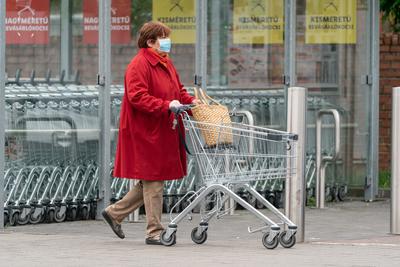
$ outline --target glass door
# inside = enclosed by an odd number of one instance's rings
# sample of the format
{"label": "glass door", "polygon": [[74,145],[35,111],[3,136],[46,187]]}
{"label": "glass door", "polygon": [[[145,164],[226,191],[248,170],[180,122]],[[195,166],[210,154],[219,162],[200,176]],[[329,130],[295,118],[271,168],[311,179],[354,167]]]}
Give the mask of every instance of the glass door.
{"label": "glass door", "polygon": [[207,36],[208,40],[207,55],[207,89],[209,94],[214,96],[232,109],[248,110],[252,113],[256,124],[284,130],[286,126],[283,76],[285,67],[284,25],[285,19],[285,1],[262,0],[258,1],[250,0],[224,0],[220,1],[207,1]]}
{"label": "glass door", "polygon": [[[369,118],[371,110],[370,102],[371,92],[369,77],[370,59],[369,46],[370,40],[369,1],[357,0],[297,0],[296,66],[297,84],[308,89],[307,153],[311,156],[315,154],[315,125],[317,112],[322,109],[335,109],[340,113],[341,121],[341,151],[339,157],[333,162],[328,163],[326,174],[326,199],[336,199],[338,191],[350,188],[355,193],[363,194],[364,185],[367,174],[369,146]],[[335,138],[332,117],[326,116],[323,119],[322,140],[322,154],[326,156],[333,155]]]}
{"label": "glass door", "polygon": [[[5,166],[6,178],[5,197],[7,213],[6,223],[10,225],[71,220],[94,218],[96,194],[94,183],[97,164],[99,132],[98,119],[98,91],[96,87],[97,46],[84,43],[82,36],[84,23],[82,13],[82,1],[48,0],[14,1],[6,1],[6,71],[8,75],[5,92]],[[96,8],[88,8],[87,12],[96,13]],[[80,202],[84,197],[88,199],[84,202]]]}

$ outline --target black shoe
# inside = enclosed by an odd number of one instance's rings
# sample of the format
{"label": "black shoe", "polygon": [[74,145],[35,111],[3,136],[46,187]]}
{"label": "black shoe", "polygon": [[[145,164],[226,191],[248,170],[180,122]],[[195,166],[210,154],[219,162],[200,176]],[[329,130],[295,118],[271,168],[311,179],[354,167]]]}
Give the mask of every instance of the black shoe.
{"label": "black shoe", "polygon": [[102,215],[104,219],[110,226],[113,231],[119,238],[124,239],[125,237],[125,236],[122,230],[121,225],[114,222],[114,221],[104,209],[102,212]]}
{"label": "black shoe", "polygon": [[159,240],[161,239],[157,239],[147,238],[146,237],[145,242],[147,245],[162,245],[161,241]]}

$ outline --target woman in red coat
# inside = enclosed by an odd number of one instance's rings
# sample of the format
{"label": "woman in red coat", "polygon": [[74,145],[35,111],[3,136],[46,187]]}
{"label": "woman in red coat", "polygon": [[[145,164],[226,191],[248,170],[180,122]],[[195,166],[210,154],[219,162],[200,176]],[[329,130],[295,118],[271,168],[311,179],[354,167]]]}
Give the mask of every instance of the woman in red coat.
{"label": "woman in red coat", "polygon": [[161,222],[164,180],[179,179],[186,175],[187,167],[185,150],[179,138],[178,128],[183,132],[183,127],[172,128],[174,114],[170,112],[171,107],[175,107],[185,104],[196,103],[195,99],[187,93],[180,82],[179,77],[173,64],[168,55],[170,51],[171,43],[169,38],[170,30],[167,26],[159,22],[150,22],[143,25],[139,33],[138,45],[139,50],[128,66],[125,75],[125,89],[120,116],[118,143],[115,159],[114,176],[119,177],[139,180],[136,186],[126,194],[123,199],[107,207],[102,214],[113,230],[121,239],[125,237],[120,224],[126,216],[142,205],[145,205],[147,224],[146,244],[160,244],[160,234],[163,229]]}

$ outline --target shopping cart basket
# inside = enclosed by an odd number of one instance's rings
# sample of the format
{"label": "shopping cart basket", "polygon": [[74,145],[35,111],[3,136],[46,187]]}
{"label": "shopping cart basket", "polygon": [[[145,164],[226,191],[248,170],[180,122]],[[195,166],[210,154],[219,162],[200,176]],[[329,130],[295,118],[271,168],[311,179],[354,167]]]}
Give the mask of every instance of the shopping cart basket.
{"label": "shopping cart basket", "polygon": [[[171,213],[171,221],[168,226],[161,234],[161,242],[167,246],[174,245],[176,241],[177,224],[190,213],[199,204],[211,195],[215,205],[208,211],[201,209],[201,223],[192,230],[191,237],[196,244],[203,244],[207,238],[208,223],[213,216],[219,217],[227,213],[224,209],[225,202],[230,198],[251,212],[263,222],[263,226],[254,230],[249,227],[248,231],[252,233],[260,231],[265,231],[261,241],[266,248],[273,249],[280,243],[283,247],[290,248],[296,243],[295,234],[298,227],[247,183],[254,181],[274,179],[289,179],[295,172],[295,155],[297,136],[286,132],[232,122],[227,125],[221,124],[213,124],[195,121],[190,118],[186,112],[187,106],[173,111],[181,116],[188,138],[190,153],[194,155],[201,175],[202,186],[197,192],[191,192],[191,203],[173,219]],[[235,193],[239,189],[245,189],[273,213],[280,221],[276,223],[249,204]],[[232,135],[233,142],[218,142],[213,146],[207,146],[203,136],[209,131],[217,137],[228,133]],[[281,230],[279,224],[283,226]]]}

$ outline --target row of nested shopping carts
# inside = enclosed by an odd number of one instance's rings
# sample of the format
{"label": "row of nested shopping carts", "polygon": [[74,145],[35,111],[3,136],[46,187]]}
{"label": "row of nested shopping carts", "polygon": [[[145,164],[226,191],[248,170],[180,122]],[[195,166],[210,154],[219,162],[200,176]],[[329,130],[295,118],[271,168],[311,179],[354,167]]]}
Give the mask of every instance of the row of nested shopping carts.
{"label": "row of nested shopping carts", "polygon": [[[38,85],[9,85],[6,89],[6,108],[5,195],[5,225],[23,225],[28,223],[53,222],[95,218],[98,189],[99,172],[97,163],[98,153],[99,127],[98,110],[99,106],[98,91],[96,86],[44,84]],[[271,128],[281,129],[284,121],[283,113],[284,103],[281,92],[267,91],[247,91],[246,94],[237,92],[215,93],[215,97],[233,110],[245,110],[253,114],[257,125],[267,125]],[[188,157],[188,175],[183,180],[166,182],[164,192],[164,212],[180,212],[190,204],[190,199],[181,199],[189,192],[195,191],[199,186],[198,170],[196,160],[192,157]],[[249,184],[276,207],[283,207],[284,179],[259,179]],[[117,135],[119,112],[123,90],[122,86],[112,86],[111,94],[112,128],[112,142],[114,149]],[[111,202],[121,199],[129,189],[130,185],[128,179],[114,179],[110,173],[112,196]],[[307,159],[307,183],[311,198],[315,188],[315,167],[314,158],[311,154]],[[253,207],[262,208],[266,205],[246,189],[240,188],[236,192]],[[208,209],[212,209],[215,203],[212,195],[205,202]],[[311,104],[320,105],[322,100],[316,97],[308,99]],[[234,119],[239,122],[248,122],[245,117],[236,115]]]}

